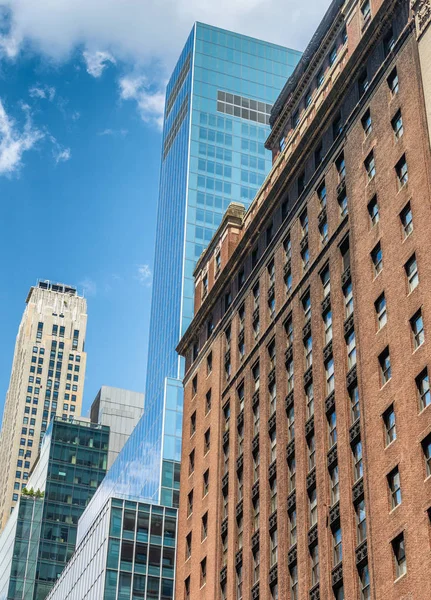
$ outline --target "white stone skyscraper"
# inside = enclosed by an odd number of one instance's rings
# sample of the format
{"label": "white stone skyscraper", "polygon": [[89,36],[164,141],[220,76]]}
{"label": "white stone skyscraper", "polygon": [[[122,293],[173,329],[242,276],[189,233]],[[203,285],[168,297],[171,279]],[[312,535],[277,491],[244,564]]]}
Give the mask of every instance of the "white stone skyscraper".
{"label": "white stone skyscraper", "polygon": [[21,490],[26,485],[30,472],[37,457],[41,440],[49,422],[56,415],[66,419],[80,416],[82,402],[86,362],[84,349],[87,319],[86,299],[79,295],[74,287],[53,283],[49,281],[39,281],[36,286],[30,288],[26,301],[26,307],[18,331],[9,386],[6,397],[0,439],[0,530],[4,527],[10,513],[17,501]]}

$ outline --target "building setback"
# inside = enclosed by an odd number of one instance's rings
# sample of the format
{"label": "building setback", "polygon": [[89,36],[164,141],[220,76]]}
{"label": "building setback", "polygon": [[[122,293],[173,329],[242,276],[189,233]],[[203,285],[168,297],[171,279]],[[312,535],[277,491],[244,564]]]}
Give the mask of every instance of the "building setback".
{"label": "building setback", "polygon": [[59,577],[74,551],[76,542],[78,520],[106,473],[108,456],[109,427],[78,420],[71,421],[55,417],[48,428],[42,444],[40,455],[28,482],[28,490],[24,490],[0,538],[0,600],[44,600]]}
{"label": "building setback", "polygon": [[248,211],[232,204],[195,270],[195,316],[177,349],[185,359],[183,435],[175,599],[330,599],[393,600],[431,597],[431,393],[429,388],[431,312],[431,267],[428,244],[431,209],[429,115],[430,97],[423,94],[430,82],[431,17],[430,2],[413,2],[413,13],[407,0],[367,0],[363,2],[334,0],[299,64],[274,105],[267,145],[273,152],[273,168]]}
{"label": "building setback", "polygon": [[73,418],[81,414],[86,362],[86,355],[84,348],[87,320],[86,300],[77,294],[76,288],[46,281],[39,281],[29,292],[17,337],[12,367],[11,377],[4,408],[0,443],[0,530],[4,527],[11,511],[19,498],[20,492],[27,484],[28,477],[38,455],[41,441],[51,419],[56,415],[66,418]]}

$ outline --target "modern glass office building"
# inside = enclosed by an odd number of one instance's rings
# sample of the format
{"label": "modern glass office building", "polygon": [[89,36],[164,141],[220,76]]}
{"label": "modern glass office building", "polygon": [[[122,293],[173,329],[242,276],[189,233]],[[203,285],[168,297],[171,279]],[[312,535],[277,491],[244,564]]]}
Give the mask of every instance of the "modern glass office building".
{"label": "modern glass office building", "polygon": [[78,520],[106,473],[108,455],[109,427],[76,420],[67,421],[57,417],[50,423],[43,439],[40,455],[28,482],[28,492],[21,494],[19,501],[0,537],[0,600],[44,600],[60,575],[75,549]]}
{"label": "modern glass office building", "polygon": [[144,414],[83,516],[78,533],[79,538],[84,535],[110,496],[146,501],[170,507],[178,507],[179,467],[182,427],[182,385],[183,365],[175,350],[177,343],[191,321],[193,314],[193,272],[197,259],[211,239],[228,205],[234,200],[249,204],[270,170],[271,158],[263,145],[269,131],[268,125],[270,108],[301,56],[299,52],[199,23],[195,23],[167,86],[163,136],[149,348]]}

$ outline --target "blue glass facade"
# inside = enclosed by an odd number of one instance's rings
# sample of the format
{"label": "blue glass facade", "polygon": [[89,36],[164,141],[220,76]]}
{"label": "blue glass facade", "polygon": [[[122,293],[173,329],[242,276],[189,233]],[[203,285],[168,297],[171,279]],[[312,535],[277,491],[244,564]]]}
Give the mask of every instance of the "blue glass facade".
{"label": "blue glass facade", "polygon": [[98,491],[89,510],[84,514],[82,526],[83,533],[106,500],[111,495],[177,507],[178,495],[178,463],[181,455],[183,362],[176,354],[176,345],[192,320],[194,290],[193,271],[198,258],[211,239],[221,220],[225,210],[232,201],[250,203],[270,169],[272,156],[263,148],[269,129],[269,110],[302,54],[298,52],[196,22],[186,43],[167,87],[163,139],[148,361],[144,414]]}

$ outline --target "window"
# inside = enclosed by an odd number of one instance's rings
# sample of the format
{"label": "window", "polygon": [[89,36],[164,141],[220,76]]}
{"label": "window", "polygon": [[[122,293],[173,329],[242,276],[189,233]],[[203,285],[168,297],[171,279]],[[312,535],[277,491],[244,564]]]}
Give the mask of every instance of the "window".
{"label": "window", "polygon": [[253,432],[255,436],[259,433],[260,423],[260,410],[259,403],[257,403],[253,408]]}
{"label": "window", "polygon": [[396,68],[394,68],[392,72],[390,74],[387,80],[388,86],[392,95],[395,95],[399,90],[399,82]]}
{"label": "window", "polygon": [[342,219],[348,215],[348,202],[347,198],[346,189],[342,190],[338,197],[338,202],[340,210],[340,215]]}
{"label": "window", "polygon": [[317,190],[318,200],[319,198],[320,208],[322,209],[326,207],[327,199],[327,193],[325,181],[323,181]]}
{"label": "window", "polygon": [[325,362],[326,382],[326,392],[328,396],[334,389],[334,361],[332,357]]}
{"label": "window", "polygon": [[274,430],[269,434],[270,438],[270,461],[273,462],[276,458],[276,447],[277,443],[276,436],[276,431]]}
{"label": "window", "polygon": [[312,96],[311,89],[308,89],[305,96],[305,107],[308,108],[311,104],[312,100]]}
{"label": "window", "polygon": [[268,278],[269,282],[269,286],[270,286],[275,283],[275,267],[273,259],[268,265],[267,268]]}
{"label": "window", "polygon": [[297,565],[295,562],[295,564],[289,567],[289,580],[291,595],[291,600],[298,600],[298,572]]}
{"label": "window", "polygon": [[278,533],[276,528],[274,531],[270,533],[270,565],[271,567],[277,563],[278,555]]}
{"label": "window", "polygon": [[307,439],[308,459],[308,470],[311,471],[315,466],[315,438],[314,434]]}
{"label": "window", "polygon": [[289,294],[291,293],[293,281],[292,274],[291,270],[289,269],[286,274],[284,278],[285,285],[286,289],[286,293]]}
{"label": "window", "polygon": [[269,359],[269,367],[271,371],[276,365],[276,347],[275,340],[273,340],[267,347]]}
{"label": "window", "polygon": [[232,295],[230,291],[229,291],[225,293],[224,298],[224,308],[225,312],[228,310],[232,302]]}
{"label": "window", "polygon": [[205,558],[201,561],[200,566],[200,587],[202,587],[206,584],[207,570],[206,558]]}
{"label": "window", "polygon": [[368,563],[359,569],[359,578],[360,596],[361,600],[371,600],[370,581],[368,566]]}
{"label": "window", "polygon": [[373,151],[372,151],[365,160],[364,163],[365,168],[367,173],[368,181],[370,181],[375,177],[376,171],[375,164],[375,160]]}
{"label": "window", "polygon": [[304,322],[307,323],[311,318],[311,300],[310,293],[308,292],[303,296],[302,300],[302,304],[304,313]]}
{"label": "window", "polygon": [[371,7],[370,0],[366,0],[362,3],[361,8],[361,10],[363,22],[363,26],[367,25],[371,18]]}
{"label": "window", "polygon": [[403,155],[396,165],[395,169],[396,169],[397,178],[398,182],[398,187],[401,188],[408,183],[408,169],[406,160],[405,155]]}
{"label": "window", "polygon": [[356,347],[355,332],[353,331],[347,336],[346,341],[347,353],[348,365],[348,369],[351,369],[355,364],[356,366]]}
{"label": "window", "polygon": [[385,324],[386,326],[387,318],[386,305],[386,301],[384,293],[382,293],[375,302],[375,308],[377,320],[377,329],[380,330]]}
{"label": "window", "polygon": [[209,429],[205,432],[204,437],[204,454],[206,454],[210,449],[210,429]]}
{"label": "window", "polygon": [[302,267],[304,273],[309,267],[310,257],[308,245],[302,249],[301,253]]}
{"label": "window", "polygon": [[353,459],[354,473],[354,482],[358,481],[363,475],[362,452],[362,445],[360,441],[352,446]]}
{"label": "window", "polygon": [[190,452],[189,457],[189,475],[193,473],[194,472],[195,464],[195,451],[194,449]]}
{"label": "window", "polygon": [[401,112],[399,109],[391,121],[391,123],[394,133],[396,139],[398,140],[403,134],[403,122]]}
{"label": "window", "polygon": [[293,342],[293,323],[292,318],[288,318],[285,323],[285,329],[287,340],[287,347],[291,346]]}
{"label": "window", "polygon": [[292,251],[291,240],[290,235],[284,240],[283,245],[286,261],[291,259]]}
{"label": "window", "polygon": [[358,545],[364,541],[367,537],[366,526],[366,518],[365,501],[361,500],[355,507],[356,520],[357,532],[357,541]]}
{"label": "window", "polygon": [[259,549],[258,549],[254,551],[253,556],[253,584],[257,583],[259,581],[260,573],[260,554]]}
{"label": "window", "polygon": [[208,469],[204,472],[203,477],[203,497],[207,495],[209,491],[209,469]]}
{"label": "window", "polygon": [[305,369],[307,369],[312,366],[312,337],[310,333],[304,340],[305,362]]}
{"label": "window", "polygon": [[260,387],[260,365],[258,361],[252,368],[252,374],[254,385],[254,391],[258,391]]}
{"label": "window", "polygon": [[333,539],[333,560],[334,566],[338,564],[342,561],[342,538],[341,527],[339,526],[334,529],[332,533]]}
{"label": "window", "polygon": [[341,153],[339,157],[337,159],[335,163],[336,169],[338,174],[338,178],[340,182],[345,179],[346,173],[345,161],[344,157],[344,153]]}
{"label": "window", "polygon": [[191,557],[192,543],[192,532],[190,532],[186,537],[186,560],[187,560]]}
{"label": "window", "polygon": [[424,342],[424,330],[423,319],[422,314],[420,309],[412,318],[410,321],[413,337],[414,348],[416,349],[420,347]]}
{"label": "window", "polygon": [[319,225],[320,240],[322,245],[325,245],[328,241],[329,236],[328,229],[328,223],[326,217]]}
{"label": "window", "polygon": [[367,90],[369,86],[368,75],[366,70],[364,70],[361,74],[358,80],[358,84],[359,96],[360,98],[364,95]]}
{"label": "window", "polygon": [[403,231],[404,238],[407,238],[413,231],[412,210],[411,210],[410,201],[403,210],[400,215]]}
{"label": "window", "polygon": [[425,459],[426,475],[428,478],[431,474],[431,434],[429,434],[422,442],[422,447]]}
{"label": "window", "polygon": [[325,77],[324,71],[322,68],[318,73],[316,79],[317,88],[318,88],[323,84]]}
{"label": "window", "polygon": [[396,438],[396,422],[394,408],[392,404],[383,414],[383,419],[385,430],[385,436],[386,446],[393,442]]}
{"label": "window", "polygon": [[388,347],[380,354],[379,359],[381,379],[382,386],[391,379],[391,369],[390,358],[389,347]]}
{"label": "window", "polygon": [[270,507],[271,513],[275,511],[277,508],[277,480],[275,477],[270,483]]}
{"label": "window", "polygon": [[260,511],[260,506],[259,497],[257,497],[253,502],[253,531],[255,532],[259,529]]}
{"label": "window", "polygon": [[378,205],[377,198],[375,195],[372,200],[369,202],[368,207],[368,211],[372,227],[376,225],[379,221],[379,209]]}
{"label": "window", "polygon": [[294,510],[289,511],[288,515],[289,523],[289,544],[290,546],[294,545],[297,541],[297,516],[296,509],[292,509]]}
{"label": "window", "polygon": [[395,41],[392,27],[391,27],[386,34],[383,41],[384,56],[387,57],[392,50],[393,50],[395,43]]}
{"label": "window", "polygon": [[331,309],[327,309],[323,314],[323,318],[325,331],[324,342],[325,340],[325,345],[329,343],[332,339],[332,313]]}
{"label": "window", "polygon": [[323,288],[323,297],[325,298],[329,295],[330,291],[330,273],[329,266],[326,266],[322,271],[320,275]]}
{"label": "window", "polygon": [[219,272],[221,268],[221,255],[219,251],[215,253],[215,274],[217,275]]}
{"label": "window", "polygon": [[314,414],[314,399],[313,384],[312,382],[307,385],[305,389],[306,401],[306,417],[307,419],[311,418]]}
{"label": "window", "polygon": [[260,455],[259,451],[256,451],[253,455],[253,483],[255,483],[259,478],[260,459]]}
{"label": "window", "polygon": [[370,109],[367,109],[367,110],[362,117],[363,118],[361,120],[365,135],[366,138],[371,132],[372,130],[372,123]]}
{"label": "window", "polygon": [[420,410],[422,410],[431,404],[431,397],[429,379],[428,370],[426,367],[422,372],[416,379],[416,386],[418,391],[419,397]]}
{"label": "window", "polygon": [[329,448],[330,448],[336,444],[337,440],[336,414],[335,410],[328,414],[328,421],[329,443]]}
{"label": "window", "polygon": [[331,505],[333,505],[339,501],[339,472],[338,465],[337,465],[331,469],[330,474],[330,482],[331,488],[330,486]]}
{"label": "window", "polygon": [[205,414],[207,415],[211,409],[211,388],[206,394],[206,395]]}
{"label": "window", "polygon": [[290,442],[294,439],[295,435],[295,423],[294,410],[294,406],[292,405],[287,412],[288,435],[288,442]]}
{"label": "window", "polygon": [[401,503],[401,495],[400,476],[398,466],[389,473],[387,477],[390,494],[391,508],[393,509]]}
{"label": "window", "polygon": [[408,286],[409,292],[413,291],[417,286],[419,282],[417,263],[415,253],[410,259],[409,259],[405,265],[405,271],[407,276],[408,282]]}
{"label": "window", "polygon": [[194,397],[197,393],[198,381],[198,377],[199,376],[195,375],[192,380],[192,394]]}
{"label": "window", "polygon": [[335,45],[331,50],[329,56],[329,63],[331,67],[335,62],[337,57],[337,48]]}
{"label": "window", "polygon": [[196,412],[195,412],[191,415],[190,422],[190,436],[193,436],[196,431]]}
{"label": "window", "polygon": [[253,288],[253,293],[254,309],[255,309],[259,308],[260,296],[260,288],[258,282]]}
{"label": "window", "polygon": [[212,371],[212,367],[213,361],[212,356],[212,352],[210,352],[207,357],[207,375],[209,375]]}
{"label": "window", "polygon": [[278,586],[278,582],[270,587],[271,600],[277,600],[279,599]]}
{"label": "window", "polygon": [[294,388],[294,364],[293,359],[292,359],[287,362],[286,366],[287,376],[287,389],[288,393],[292,391]]}
{"label": "window", "polygon": [[208,276],[206,273],[203,277],[202,282],[202,297],[205,297],[208,292]]}
{"label": "window", "polygon": [[269,385],[268,389],[269,393],[270,409],[270,415],[274,414],[276,410],[276,400],[277,402],[276,386],[275,382],[274,382]]}
{"label": "window", "polygon": [[242,586],[243,588],[243,572],[242,565],[236,568],[236,598],[237,600],[241,600],[243,596],[243,591]]}
{"label": "window", "polygon": [[383,267],[382,255],[382,251],[380,242],[379,241],[372,251],[371,254],[372,263],[373,263],[374,276],[377,276],[381,271]]}
{"label": "window", "polygon": [[244,517],[240,516],[237,519],[237,539],[238,549],[241,549],[243,545],[243,518]]}
{"label": "window", "polygon": [[301,214],[300,218],[300,222],[301,230],[302,237],[305,237],[308,233],[308,216],[307,211],[305,211]]}
{"label": "window", "polygon": [[296,485],[296,461],[295,456],[291,456],[288,461],[288,474],[289,478],[288,483],[288,492],[290,493],[295,489]]}
{"label": "window", "polygon": [[240,455],[243,453],[244,437],[244,427],[243,425],[239,425],[237,431],[238,429],[238,455]]}
{"label": "window", "polygon": [[333,134],[333,139],[336,140],[343,130],[341,115],[342,114],[337,114],[333,122],[332,128]]}
{"label": "window", "polygon": [[310,548],[311,566],[311,582],[312,586],[317,585],[319,581],[319,560],[318,545],[316,544]]}
{"label": "window", "polygon": [[395,571],[395,579],[399,578],[407,572],[407,567],[405,549],[404,534],[402,533],[394,539],[391,543],[393,552]]}
{"label": "window", "polygon": [[187,511],[187,515],[189,518],[193,512],[193,491],[194,490],[190,491],[188,495]]}

